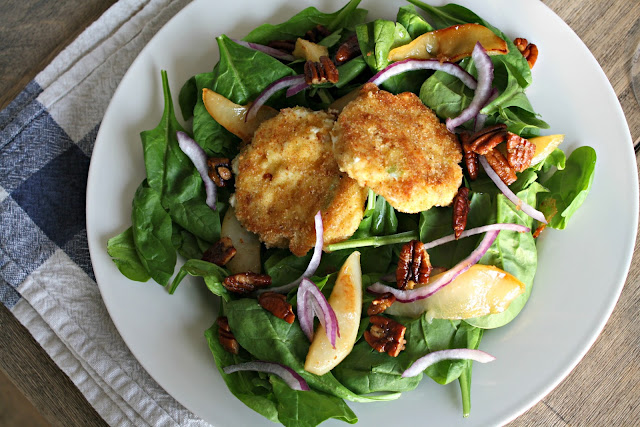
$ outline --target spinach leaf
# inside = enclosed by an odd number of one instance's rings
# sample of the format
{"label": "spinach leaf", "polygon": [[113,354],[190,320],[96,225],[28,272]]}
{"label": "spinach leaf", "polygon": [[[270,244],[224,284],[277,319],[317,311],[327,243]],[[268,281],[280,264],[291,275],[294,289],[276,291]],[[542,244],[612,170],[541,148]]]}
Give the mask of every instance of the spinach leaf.
{"label": "spinach leaf", "polygon": [[395,394],[383,396],[366,397],[354,393],[339,382],[335,378],[330,372],[321,376],[312,374],[304,370],[304,362],[310,344],[297,322],[290,324],[270,314],[260,306],[256,300],[245,298],[231,301],[225,304],[225,311],[230,327],[239,343],[244,348],[257,359],[281,363],[293,369],[304,378],[311,388],[345,399],[357,402],[365,402],[394,399],[400,396]]}
{"label": "spinach leaf", "polygon": [[284,426],[307,427],[312,427],[317,425],[328,419],[332,418],[352,424],[358,423],[357,417],[345,402],[340,398],[324,393],[313,390],[305,391],[301,391],[293,390],[279,378],[273,375],[269,377],[273,388],[273,392],[277,401],[278,419]]}
{"label": "spinach leaf", "polygon": [[150,277],[149,273],[143,264],[136,250],[131,226],[125,230],[125,231],[107,241],[107,252],[122,274],[131,280],[143,282],[147,281]]}
{"label": "spinach leaf", "polygon": [[383,197],[378,195],[376,198],[375,208],[371,216],[372,220],[371,227],[371,235],[387,235],[395,233],[398,227],[398,222],[395,210]]}
{"label": "spinach leaf", "polygon": [[218,212],[213,211],[205,204],[206,196],[202,179],[189,158],[182,152],[177,141],[176,132],[184,130],[175,117],[166,71],[162,71],[162,77],[165,107],[161,120],[156,128],[141,132],[148,186],[159,194],[162,206],[167,209],[173,220],[184,228],[196,235],[208,241],[218,240],[220,227],[220,220]]}
{"label": "spinach leaf", "polygon": [[135,193],[132,205],[132,232],[136,250],[142,264],[156,282],[164,286],[168,283],[173,273],[177,258],[176,252],[172,243],[172,219],[162,206],[160,194],[148,185],[144,180]]}
{"label": "spinach leaf", "polygon": [[202,91],[198,92],[195,75],[184,83],[179,93],[179,104],[183,117],[185,121],[189,120],[193,115],[194,109],[198,99],[201,92]]}
{"label": "spinach leaf", "polygon": [[412,40],[423,34],[435,30],[422,16],[418,14],[414,6],[408,5],[399,8],[396,21],[405,27]]}
{"label": "spinach leaf", "polygon": [[215,322],[209,329],[205,331],[205,335],[219,371],[231,393],[249,407],[273,422],[278,422],[278,409],[276,408],[277,400],[274,395],[269,383],[264,381],[259,372],[249,371],[241,371],[228,375],[224,373],[223,368],[230,365],[247,362],[254,359],[245,351],[241,349],[239,355],[234,355],[226,351],[220,344],[218,338],[218,326]]}
{"label": "spinach leaf", "polygon": [[175,223],[173,223],[172,243],[177,252],[186,259],[201,259],[204,252],[210,245],[210,244],[195,236]]}
{"label": "spinach leaf", "polygon": [[593,180],[597,155],[594,149],[588,146],[583,146],[574,150],[566,161],[565,169],[557,171],[543,183],[550,192],[540,194],[538,198],[538,205],[549,221],[549,226],[558,229],[564,229],[569,219],[583,203],[589,193]]}
{"label": "spinach leaf", "polygon": [[169,294],[173,294],[178,286],[187,274],[192,276],[203,277],[206,285],[212,293],[221,297],[226,301],[230,300],[230,293],[222,284],[224,278],[228,276],[229,272],[223,268],[215,264],[199,259],[190,259],[185,262],[176,275],[169,290]]}
{"label": "spinach leaf", "polygon": [[324,13],[319,11],[314,7],[310,7],[303,10],[285,22],[276,25],[270,24],[264,24],[251,31],[243,40],[250,42],[265,44],[272,40],[287,39],[295,39],[302,36],[308,31],[318,25],[326,26],[331,32],[341,28],[353,29],[356,24],[363,22],[366,17],[367,11],[362,9],[356,9],[361,0],[351,0],[341,9],[333,13]]}
{"label": "spinach leaf", "polygon": [[566,166],[566,156],[564,152],[560,148],[556,148],[542,161],[536,165],[532,165],[532,169],[539,172],[546,173],[554,166],[557,170],[563,170]]}
{"label": "spinach leaf", "polygon": [[[507,309],[503,312],[465,320],[471,325],[486,329],[499,327],[508,323],[516,317],[525,305],[531,293],[537,266],[537,252],[534,239],[531,233],[522,233],[503,230],[481,260],[481,264],[495,265],[509,273],[525,284],[525,292],[512,301]],[[532,227],[533,220],[500,194],[497,198],[497,223],[515,223]],[[526,189],[517,193],[518,197],[534,207],[538,193],[546,191],[539,183],[535,182]]]}
{"label": "spinach leaf", "polygon": [[371,69],[375,71],[379,71],[386,67],[389,63],[388,56],[390,50],[397,46],[403,45],[411,41],[409,34],[402,24],[387,20],[379,19],[365,24],[357,25],[356,30],[361,51],[365,60]]}

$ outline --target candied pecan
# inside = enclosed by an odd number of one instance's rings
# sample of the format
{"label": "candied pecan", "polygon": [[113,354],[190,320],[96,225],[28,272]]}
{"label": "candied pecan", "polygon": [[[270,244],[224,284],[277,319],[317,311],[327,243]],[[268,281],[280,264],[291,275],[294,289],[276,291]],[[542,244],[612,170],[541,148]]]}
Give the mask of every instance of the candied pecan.
{"label": "candied pecan", "polygon": [[453,228],[456,240],[458,239],[466,227],[470,204],[468,196],[470,191],[467,187],[461,186],[453,201]]}
{"label": "candied pecan", "polygon": [[534,156],[536,148],[535,145],[526,139],[521,137],[514,133],[508,132],[507,145],[506,143],[507,153],[507,160],[510,166],[517,172],[521,172],[529,167]]}
{"label": "candied pecan", "polygon": [[372,325],[370,329],[364,332],[364,337],[367,342],[374,349],[379,352],[386,352],[389,356],[396,357],[405,347],[406,341],[404,337],[406,331],[406,327],[400,323],[388,318],[381,316],[375,315],[370,317],[370,321]]}
{"label": "candied pecan", "polygon": [[402,289],[413,289],[416,284],[427,284],[431,269],[430,259],[427,252],[424,248],[424,244],[418,240],[413,240],[402,247],[396,271],[397,288]]}
{"label": "candied pecan", "polygon": [[318,23],[318,25],[305,33],[305,37],[304,38],[312,42],[316,43],[332,33],[324,26]]}
{"label": "candied pecan", "polygon": [[285,295],[274,292],[265,292],[259,295],[258,300],[259,304],[265,309],[280,319],[284,320],[290,324],[292,324],[295,318],[295,315],[292,310],[292,305],[287,302]]}
{"label": "candied pecan", "polygon": [[462,148],[463,154],[463,160],[468,174],[470,179],[473,180],[477,179],[479,167],[478,162],[478,158],[477,154],[473,151],[469,143],[470,137],[469,133],[464,132],[460,134],[460,140]]}
{"label": "candied pecan", "polygon": [[506,125],[502,124],[498,124],[483,129],[471,135],[468,142],[471,149],[478,154],[484,155],[491,150],[497,145],[506,139]]}
{"label": "candied pecan", "polygon": [[231,162],[228,158],[214,158],[216,157],[207,159],[208,171],[208,175],[214,182],[218,187],[224,187],[230,184],[233,178]]}
{"label": "candied pecan", "polygon": [[339,65],[344,63],[357,56],[361,53],[359,44],[358,39],[356,33],[350,37],[343,43],[339,46],[335,56],[335,62]]}
{"label": "candied pecan", "polygon": [[308,59],[304,65],[304,70],[305,80],[307,84],[320,84],[329,82],[332,83],[337,83],[339,79],[339,73],[334,63],[326,56],[320,56],[320,62],[314,62]]}
{"label": "candied pecan", "polygon": [[396,297],[390,292],[385,292],[387,293],[382,294],[372,301],[370,305],[367,310],[367,315],[371,316],[382,313],[388,308],[396,301]]}
{"label": "candied pecan", "polygon": [[233,245],[232,240],[228,237],[223,237],[215,243],[208,249],[203,253],[202,260],[213,263],[219,266],[223,266],[233,258],[237,252]]}
{"label": "candied pecan", "polygon": [[505,184],[509,185],[516,181],[517,178],[514,170],[510,166],[505,158],[499,150],[494,149],[485,155],[487,161],[491,167]]}
{"label": "candied pecan", "polygon": [[220,343],[225,350],[230,353],[237,355],[240,347],[238,342],[231,331],[226,317],[220,317],[217,319],[218,329],[218,338]]}
{"label": "candied pecan", "polygon": [[294,51],[295,47],[296,40],[273,40],[267,43],[268,46],[282,51],[287,53],[291,53]]}
{"label": "candied pecan", "polygon": [[538,49],[536,45],[530,43],[524,38],[515,38],[514,43],[519,51],[520,51],[527,61],[529,65],[530,69],[534,66],[538,56]]}
{"label": "candied pecan", "polygon": [[259,288],[263,288],[269,286],[271,283],[271,278],[269,275],[250,272],[239,273],[226,277],[223,281],[223,286],[231,292],[239,294],[248,294]]}

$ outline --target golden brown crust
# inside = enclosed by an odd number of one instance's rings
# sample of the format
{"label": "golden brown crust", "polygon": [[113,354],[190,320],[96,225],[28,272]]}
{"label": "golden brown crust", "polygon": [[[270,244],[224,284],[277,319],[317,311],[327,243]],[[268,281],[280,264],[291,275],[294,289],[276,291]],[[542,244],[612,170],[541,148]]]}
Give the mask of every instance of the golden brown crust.
{"label": "golden brown crust", "polygon": [[297,256],[303,256],[315,245],[314,215],[322,210],[325,245],[344,240],[354,233],[363,217],[366,190],[339,170],[331,149],[330,131],[334,122],[334,116],[325,112],[314,112],[305,108],[298,107],[282,110],[279,115],[261,124],[251,143],[242,150],[238,158],[238,174],[236,178],[236,217],[246,229],[259,235],[261,240],[269,247],[288,247]]}
{"label": "golden brown crust", "polygon": [[383,197],[396,209],[403,212],[414,213],[429,209],[433,206],[445,206],[451,203],[462,181],[462,171],[459,165],[462,157],[460,145],[455,135],[448,131],[431,110],[425,106],[414,93],[402,93],[396,96],[369,83],[363,87],[358,97],[343,109],[332,132],[335,156],[340,168],[364,187],[368,187]]}

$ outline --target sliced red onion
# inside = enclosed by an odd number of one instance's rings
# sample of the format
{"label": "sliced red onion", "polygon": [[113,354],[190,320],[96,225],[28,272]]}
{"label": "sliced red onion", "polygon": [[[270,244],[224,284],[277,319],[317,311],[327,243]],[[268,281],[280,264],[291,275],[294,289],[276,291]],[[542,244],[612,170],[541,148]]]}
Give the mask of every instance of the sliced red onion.
{"label": "sliced red onion", "polygon": [[462,359],[471,360],[482,363],[487,363],[495,360],[495,357],[481,350],[469,349],[460,348],[462,349],[449,349],[432,352],[418,359],[406,370],[402,374],[402,378],[413,377],[418,375],[430,366],[443,360],[457,360]]}
{"label": "sliced red onion", "polygon": [[216,210],[217,192],[217,188],[215,184],[208,174],[207,156],[205,151],[198,145],[196,141],[191,138],[184,132],[178,131],[176,134],[178,141],[179,147],[192,162],[198,171],[204,183],[206,194],[206,203],[212,210]]}
{"label": "sliced red onion", "polygon": [[278,363],[265,361],[252,361],[249,362],[226,366],[223,370],[225,374],[229,374],[240,371],[252,371],[265,372],[279,376],[292,389],[300,391],[307,391],[311,389],[303,378],[292,369],[287,366]]}
{"label": "sliced red onion", "polygon": [[234,42],[242,46],[265,53],[277,59],[285,61],[294,61],[296,58],[292,55],[277,49],[271,47],[266,45],[256,43],[248,42],[236,39],[230,39]]}
{"label": "sliced red onion", "polygon": [[255,100],[251,105],[248,110],[245,117],[245,121],[249,121],[254,118],[259,110],[273,94],[282,89],[301,84],[305,78],[301,75],[294,76],[286,76],[270,84]]}
{"label": "sliced red onion", "polygon": [[291,87],[287,89],[286,96],[289,97],[293,96],[309,87],[309,86],[304,79],[301,83]]}
{"label": "sliced red onion", "polygon": [[258,291],[258,294],[265,292],[269,292],[286,293],[295,287],[299,285],[301,281],[305,278],[311,277],[316,271],[321,261],[322,251],[324,243],[323,240],[323,225],[321,211],[318,211],[314,218],[315,231],[316,235],[316,240],[313,254],[307,268],[299,278],[289,284],[274,288],[264,288]]}
{"label": "sliced red onion", "polygon": [[379,86],[385,81],[390,78],[408,71],[419,70],[429,70],[442,71],[458,78],[470,89],[476,89],[477,85],[476,79],[470,74],[457,64],[450,62],[441,62],[436,59],[406,59],[391,64],[374,75],[369,81]]}
{"label": "sliced red onion", "polygon": [[415,301],[427,298],[442,288],[450,283],[457,277],[479,261],[484,255],[493,243],[501,230],[490,230],[485,236],[476,249],[465,259],[452,268],[441,275],[439,279],[423,287],[409,290],[401,290],[378,282],[367,288],[368,291],[377,294],[381,294],[387,292],[391,292],[399,302],[406,303]]}
{"label": "sliced red onion", "polygon": [[518,197],[501,179],[491,167],[484,156],[479,156],[479,160],[485,171],[489,177],[509,200],[516,205],[516,209],[521,210],[526,214],[536,220],[547,225],[547,221],[543,213],[537,210]]}
{"label": "sliced red onion", "polygon": [[[462,232],[459,238],[463,238],[483,233],[490,231],[503,230],[522,232],[530,232],[530,228],[523,225],[508,223],[499,223],[495,224],[491,224],[470,229]],[[457,240],[454,233],[452,234],[424,244],[424,249],[428,250],[446,243]]]}
{"label": "sliced red onion", "polygon": [[447,118],[446,123],[447,129],[452,132],[457,127],[477,116],[481,109],[487,104],[493,93],[492,85],[494,70],[493,63],[480,43],[477,42],[472,52],[472,58],[478,72],[478,81],[473,98],[469,106],[460,113],[460,115],[454,118]]}
{"label": "sliced red onion", "polygon": [[336,336],[340,336],[338,323],[336,315],[334,311],[322,293],[314,283],[305,277],[301,282],[298,288],[297,299],[297,314],[301,328],[310,341],[313,339],[314,330],[313,329],[313,318],[317,317],[324,328],[331,344],[335,349]]}

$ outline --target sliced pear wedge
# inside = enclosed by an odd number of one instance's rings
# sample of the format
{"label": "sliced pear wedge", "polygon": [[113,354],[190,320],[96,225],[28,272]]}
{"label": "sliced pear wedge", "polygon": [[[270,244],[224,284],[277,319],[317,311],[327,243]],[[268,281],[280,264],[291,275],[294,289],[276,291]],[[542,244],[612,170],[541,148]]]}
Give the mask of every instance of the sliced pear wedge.
{"label": "sliced pear wedge", "polygon": [[296,42],[295,47],[292,53],[294,57],[299,59],[310,60],[314,62],[320,62],[320,56],[329,56],[328,49],[327,47],[323,46],[301,38],[298,38]]}
{"label": "sliced pear wedge", "polygon": [[556,134],[554,135],[542,136],[530,138],[528,140],[535,145],[536,149],[530,165],[534,165],[545,159],[549,154],[563,142],[565,134]]}
{"label": "sliced pear wedge", "polygon": [[398,61],[406,59],[430,59],[434,58],[444,61],[455,62],[471,55],[474,47],[477,42],[481,44],[489,55],[508,54],[508,48],[506,42],[495,34],[488,28],[478,24],[472,24],[457,25],[425,33],[406,45],[400,46],[391,50],[388,56],[388,61]]}
{"label": "sliced pear wedge", "polygon": [[236,251],[235,256],[225,265],[233,274],[246,272],[261,273],[261,258],[260,254],[261,248],[261,244],[257,236],[243,228],[236,216],[233,208],[229,207],[223,219],[221,226],[221,237],[229,237]]}
{"label": "sliced pear wedge", "polygon": [[315,332],[304,366],[305,370],[316,375],[322,375],[328,372],[340,363],[351,351],[355,343],[360,322],[362,303],[362,278],[360,262],[360,253],[355,251],[347,259],[340,270],[335,284],[328,301],[336,315],[339,327],[340,336],[336,338],[335,348],[332,347],[324,328],[320,325]]}
{"label": "sliced pear wedge", "polygon": [[[384,313],[400,316],[417,317],[426,311],[428,317],[434,319],[465,319],[503,312],[515,298],[525,291],[525,284],[520,281],[512,275],[494,266],[475,264],[468,270],[446,286],[428,298],[408,303],[395,302]],[[429,280],[434,282],[441,275],[436,275]]]}
{"label": "sliced pear wedge", "polygon": [[249,121],[245,121],[247,111],[251,104],[243,105],[236,104],[225,97],[209,89],[203,88],[203,102],[207,111],[212,117],[217,122],[226,129],[244,141],[250,141],[255,131],[262,122],[277,115],[278,111],[272,107],[262,106],[258,111],[256,117]]}

